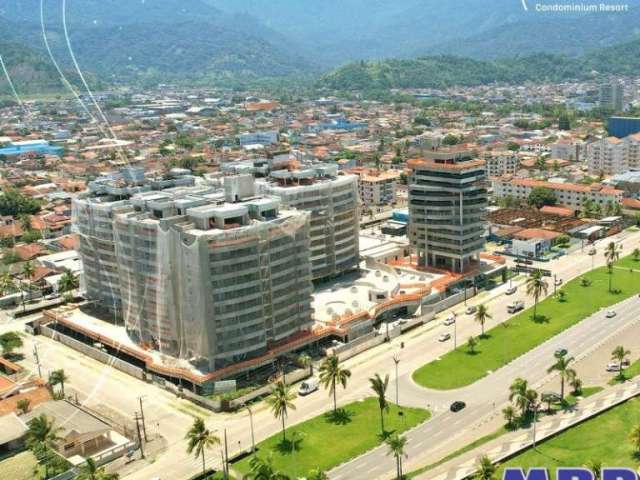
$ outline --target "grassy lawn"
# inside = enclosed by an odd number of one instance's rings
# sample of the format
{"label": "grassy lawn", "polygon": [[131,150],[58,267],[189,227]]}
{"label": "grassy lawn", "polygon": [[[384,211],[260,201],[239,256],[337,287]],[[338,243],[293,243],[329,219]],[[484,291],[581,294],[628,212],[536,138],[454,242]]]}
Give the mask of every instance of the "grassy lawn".
{"label": "grassy lawn", "polygon": [[[266,456],[272,453],[274,466],[277,470],[294,478],[306,476],[311,469],[318,468],[326,471],[373,448],[381,443],[378,401],[372,397],[346,405],[342,410],[344,414],[336,418],[329,412],[287,429],[287,442],[282,442],[281,432],[257,444],[258,456]],[[427,410],[412,408],[399,408],[391,404],[389,412],[385,414],[385,431],[401,433],[427,420],[431,416]],[[247,457],[232,465],[234,469],[243,473],[250,472],[249,461],[251,457]],[[292,448],[292,439],[296,440],[297,448]],[[390,456],[390,466],[394,461]],[[401,409],[404,415],[398,415]]]}
{"label": "grassy lawn", "polygon": [[0,461],[0,478],[15,480],[32,480],[34,477],[34,469],[37,465],[37,460],[31,451],[23,451],[4,460]]}
{"label": "grassy lawn", "polygon": [[628,438],[631,429],[640,422],[640,399],[633,399],[621,405],[539,444],[537,450],[529,449],[511,459],[501,466],[495,478],[502,478],[502,470],[506,467],[521,467],[526,470],[531,467],[546,467],[552,469],[563,466],[581,466],[590,461],[599,460],[603,462],[605,466],[621,466],[637,468],[640,466],[640,457],[635,454]]}
{"label": "grassy lawn", "polygon": [[[466,339],[459,339],[461,345],[457,349],[446,354],[440,359],[426,364],[413,373],[413,380],[424,387],[443,390],[459,388],[471,384],[523,354],[603,308],[608,307],[640,292],[640,264],[627,257],[618,262],[621,267],[631,262],[639,266],[634,273],[621,269],[615,269],[613,277],[613,289],[621,289],[620,293],[614,294],[608,292],[609,276],[605,267],[596,269],[583,275],[591,280],[592,284],[587,287],[581,286],[579,277],[560,287],[566,294],[566,302],[560,302],[554,298],[545,299],[538,304],[537,321],[532,320],[532,307],[512,317],[502,325],[497,326],[488,331],[485,338],[481,339],[474,354],[470,353],[466,347]],[[553,292],[553,279],[548,278],[549,289]],[[533,300],[529,299],[527,303],[532,306]]]}

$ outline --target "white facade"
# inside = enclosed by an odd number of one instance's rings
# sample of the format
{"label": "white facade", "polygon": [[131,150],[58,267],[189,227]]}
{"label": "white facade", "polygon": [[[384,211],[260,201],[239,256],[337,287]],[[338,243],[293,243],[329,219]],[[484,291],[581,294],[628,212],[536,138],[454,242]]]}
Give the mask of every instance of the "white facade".
{"label": "white facade", "polygon": [[627,172],[632,169],[636,169],[640,168],[640,134],[635,134],[621,139],[614,137],[603,138],[588,145],[587,150],[587,161],[590,173],[596,175],[603,173],[606,175],[615,175]]}
{"label": "white facade", "polygon": [[484,155],[484,159],[486,163],[486,172],[489,177],[497,177],[510,174],[515,174],[519,168],[520,161],[517,153],[509,151],[505,151],[501,152],[489,152]]}

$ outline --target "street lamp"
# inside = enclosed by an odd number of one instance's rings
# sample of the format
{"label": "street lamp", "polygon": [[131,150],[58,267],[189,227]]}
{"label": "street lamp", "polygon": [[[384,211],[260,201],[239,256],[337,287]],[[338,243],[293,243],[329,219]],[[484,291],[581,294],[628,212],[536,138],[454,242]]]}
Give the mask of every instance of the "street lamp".
{"label": "street lamp", "polygon": [[395,365],[395,370],[396,380],[395,384],[396,394],[396,405],[400,406],[399,405],[399,383],[398,366],[400,362],[400,358],[399,355],[395,355],[392,357]]}

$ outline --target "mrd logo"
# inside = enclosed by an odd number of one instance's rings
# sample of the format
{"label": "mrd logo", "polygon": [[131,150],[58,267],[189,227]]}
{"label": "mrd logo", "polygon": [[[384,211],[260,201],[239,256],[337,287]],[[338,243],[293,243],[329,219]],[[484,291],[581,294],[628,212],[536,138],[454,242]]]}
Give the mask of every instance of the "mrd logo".
{"label": "mrd logo", "polygon": [[[506,468],[503,475],[503,480],[549,480],[549,475],[546,468],[532,468],[525,474],[523,468]],[[556,480],[594,480],[596,475],[588,468],[558,468],[556,471]],[[601,477],[602,480],[638,480],[638,476],[636,472],[630,468],[614,467],[602,468]]]}

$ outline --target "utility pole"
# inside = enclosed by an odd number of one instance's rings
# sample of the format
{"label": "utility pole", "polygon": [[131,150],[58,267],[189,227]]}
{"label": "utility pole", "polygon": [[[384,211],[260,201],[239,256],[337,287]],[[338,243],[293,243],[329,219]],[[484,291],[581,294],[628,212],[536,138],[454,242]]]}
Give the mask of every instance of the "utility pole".
{"label": "utility pole", "polygon": [[228,480],[229,476],[229,463],[228,452],[227,431],[225,427],[224,431],[224,435],[225,459],[224,468],[225,476],[225,480]]}
{"label": "utility pole", "polygon": [[250,422],[251,437],[252,447],[252,454],[255,454],[255,442],[254,433],[253,416],[252,411],[250,406],[246,404],[244,404],[244,406],[247,410],[249,414]]}
{"label": "utility pole", "polygon": [[42,377],[41,366],[38,351],[37,346],[37,342],[34,342],[34,355],[36,362],[38,371],[38,375],[41,379]]}
{"label": "utility pole", "polygon": [[394,355],[393,358],[395,365],[396,383],[395,381],[396,399],[396,405],[399,406],[399,383],[398,366],[400,362],[400,358],[399,355]]}
{"label": "utility pole", "polygon": [[134,412],[134,417],[136,424],[137,436],[139,444],[141,454],[141,458],[144,459],[145,457],[143,445],[143,440],[141,435],[140,426],[139,422],[140,418],[137,412]]}
{"label": "utility pole", "polygon": [[556,295],[557,285],[556,275],[555,273],[553,277],[554,279],[554,296]]}
{"label": "utility pole", "polygon": [[142,426],[144,437],[145,442],[149,441],[148,440],[147,436],[145,420],[143,408],[143,400],[144,396],[139,396],[138,399],[139,399],[140,411],[140,415],[142,423]]}

